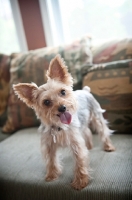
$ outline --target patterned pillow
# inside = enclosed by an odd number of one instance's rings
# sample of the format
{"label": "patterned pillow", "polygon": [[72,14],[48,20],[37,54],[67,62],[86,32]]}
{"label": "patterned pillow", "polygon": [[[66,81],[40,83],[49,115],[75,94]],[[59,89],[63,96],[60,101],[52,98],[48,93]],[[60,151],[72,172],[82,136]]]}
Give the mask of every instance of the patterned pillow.
{"label": "patterned pillow", "polygon": [[87,72],[86,70],[86,66],[84,66],[83,70],[83,74],[87,74],[84,78],[83,86],[87,85],[90,87],[93,94],[100,104],[103,109],[107,109],[104,116],[109,120],[111,129],[122,132],[131,131],[132,129],[132,59],[129,59],[129,60],[100,64],[93,65]]}
{"label": "patterned pillow", "polygon": [[6,55],[2,54],[0,54],[0,125],[1,127],[4,123],[6,119],[6,113],[8,101],[9,91],[9,87],[10,75],[9,71],[10,65],[10,57]]}
{"label": "patterned pillow", "polygon": [[132,38],[128,38],[120,40],[115,40],[107,42],[103,43],[105,44],[99,45],[97,48],[96,46],[92,48],[93,52],[93,63],[97,64],[121,60],[132,59]]}
{"label": "patterned pillow", "polygon": [[30,51],[26,53],[21,54],[12,59],[10,72],[11,76],[10,85],[10,95],[8,105],[8,118],[2,130],[4,132],[9,132],[7,133],[13,132],[19,129],[27,127],[35,126],[39,125],[39,121],[36,118],[36,116],[33,110],[29,108],[21,101],[20,101],[14,93],[12,87],[13,84],[16,84],[20,82],[27,83],[34,82],[39,86],[45,83],[46,79],[45,75],[50,63],[51,59],[59,53],[64,59],[67,66],[68,66],[69,70],[74,78],[74,84],[75,88],[81,88],[82,84],[82,80],[81,69],[82,65],[86,63],[89,64],[92,62],[92,58],[90,48],[90,40],[92,40],[88,37],[84,37],[80,40],[76,41],[69,45],[65,45],[56,47],[48,47],[36,50]]}

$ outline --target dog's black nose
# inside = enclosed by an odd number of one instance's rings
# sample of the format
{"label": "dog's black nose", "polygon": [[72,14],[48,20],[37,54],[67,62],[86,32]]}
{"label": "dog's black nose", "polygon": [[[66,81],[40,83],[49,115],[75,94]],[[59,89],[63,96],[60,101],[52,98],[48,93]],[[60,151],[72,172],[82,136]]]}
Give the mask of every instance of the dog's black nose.
{"label": "dog's black nose", "polygon": [[66,106],[65,105],[61,105],[58,109],[58,111],[63,113],[64,112],[66,111]]}

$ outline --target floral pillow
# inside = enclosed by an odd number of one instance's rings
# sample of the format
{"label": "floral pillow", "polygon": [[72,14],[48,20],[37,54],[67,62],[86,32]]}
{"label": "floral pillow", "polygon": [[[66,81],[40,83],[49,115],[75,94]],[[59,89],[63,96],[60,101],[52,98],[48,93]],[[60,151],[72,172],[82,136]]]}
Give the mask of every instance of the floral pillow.
{"label": "floral pillow", "polygon": [[10,74],[9,70],[10,66],[10,57],[6,55],[2,54],[0,54],[0,125],[1,127],[4,123],[6,119],[7,115],[6,114],[8,113],[6,113],[8,101],[9,92],[9,88]]}
{"label": "floral pillow", "polygon": [[95,63],[96,64],[109,62],[116,61],[120,60],[119,61],[128,59],[132,59],[132,38],[125,38],[127,39],[113,40],[108,42],[102,43],[102,44],[98,46],[95,46],[91,49],[93,49],[93,63]]}
{"label": "floral pillow", "polygon": [[29,108],[21,101],[17,97],[14,93],[12,86],[14,84],[20,83],[20,82],[24,83],[28,83],[35,82],[39,86],[46,82],[46,72],[49,66],[50,61],[59,53],[64,60],[69,69],[69,71],[72,75],[74,79],[74,88],[81,88],[82,84],[82,75],[81,71],[82,65],[87,64],[91,64],[92,62],[91,45],[90,43],[92,39],[86,36],[81,39],[76,41],[69,45],[64,45],[56,47],[48,47],[35,50],[24,53],[17,56],[11,61],[10,78],[10,94],[8,104],[8,117],[6,122],[2,130],[3,132],[10,133],[22,128],[36,126],[40,125],[33,110]]}

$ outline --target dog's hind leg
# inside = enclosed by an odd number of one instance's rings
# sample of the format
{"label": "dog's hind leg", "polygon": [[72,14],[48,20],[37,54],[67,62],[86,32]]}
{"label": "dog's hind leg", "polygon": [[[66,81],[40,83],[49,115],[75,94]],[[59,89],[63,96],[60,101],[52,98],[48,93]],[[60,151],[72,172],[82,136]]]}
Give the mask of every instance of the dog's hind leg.
{"label": "dog's hind leg", "polygon": [[92,149],[93,145],[92,140],[92,134],[90,129],[89,128],[85,128],[84,132],[83,130],[83,135],[85,142],[86,145],[89,150]]}
{"label": "dog's hind leg", "polygon": [[91,112],[91,119],[90,123],[92,126],[93,130],[97,132],[101,138],[101,139],[103,143],[103,147],[105,151],[114,151],[115,149],[111,142],[110,137],[110,136],[113,131],[108,128],[108,124],[106,120],[104,119],[103,114],[104,110],[102,109],[101,109],[100,105],[96,100],[96,99],[92,97],[91,104],[92,107]]}
{"label": "dog's hind leg", "polygon": [[100,107],[100,105],[94,97],[90,92],[89,88],[88,87],[84,87],[83,90],[85,90],[87,93],[87,99],[88,109],[90,113],[91,117],[90,115],[90,126],[92,129],[92,130],[97,132],[100,136],[103,143],[103,147],[105,151],[114,151],[115,149],[111,142],[110,137],[110,136],[113,131],[109,129],[107,124],[108,124],[106,120],[104,119],[103,114],[104,110]]}
{"label": "dog's hind leg", "polygon": [[104,150],[110,152],[110,151],[114,151],[115,149],[115,148],[112,144],[110,138],[110,136],[113,131],[110,130],[107,125],[107,121],[103,118],[103,116],[101,112],[97,114],[98,115],[93,114],[91,123],[92,125],[93,130],[97,132],[99,135],[103,143],[103,146]]}

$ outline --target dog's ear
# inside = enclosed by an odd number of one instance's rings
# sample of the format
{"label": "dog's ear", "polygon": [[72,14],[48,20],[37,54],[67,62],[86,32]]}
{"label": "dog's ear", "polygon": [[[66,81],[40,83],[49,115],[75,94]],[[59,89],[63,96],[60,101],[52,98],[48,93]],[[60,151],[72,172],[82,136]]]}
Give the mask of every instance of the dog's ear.
{"label": "dog's ear", "polygon": [[61,55],[57,55],[54,59],[51,60],[49,68],[47,72],[47,76],[49,80],[50,77],[50,79],[54,79],[62,82],[67,85],[72,86],[73,86],[73,81],[72,77],[70,73],[68,73],[68,71],[67,67],[64,62],[60,56]]}
{"label": "dog's ear", "polygon": [[23,102],[27,104],[27,106],[34,108],[33,107],[35,103],[35,100],[37,96],[38,86],[34,83],[29,84],[25,83],[18,83],[20,84],[13,85],[13,88],[15,93]]}

